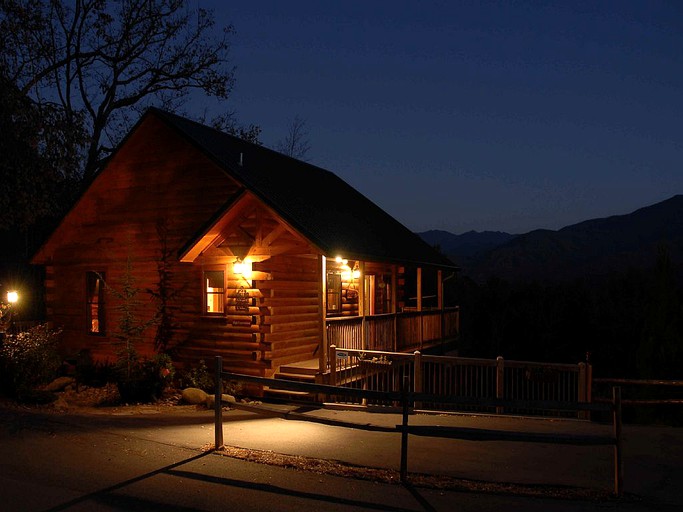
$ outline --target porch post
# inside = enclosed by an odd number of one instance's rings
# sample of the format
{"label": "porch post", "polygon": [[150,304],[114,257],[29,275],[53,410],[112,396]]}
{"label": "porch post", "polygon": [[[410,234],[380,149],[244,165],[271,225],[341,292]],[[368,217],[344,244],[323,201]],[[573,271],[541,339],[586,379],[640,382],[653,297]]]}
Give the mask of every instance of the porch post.
{"label": "porch post", "polygon": [[[578,365],[578,403],[586,403],[586,366],[584,362],[580,362]],[[580,410],[578,414],[578,419],[587,419],[586,417],[587,411]]]}
{"label": "porch post", "polygon": [[444,306],[443,287],[442,270],[437,270],[437,295],[438,307],[440,318],[440,324],[439,322],[441,345],[441,354],[445,353],[444,352],[445,332],[445,315]]}
{"label": "porch post", "polygon": [[392,343],[394,352],[397,352],[397,347],[398,327],[397,316],[398,312],[397,301],[398,294],[397,293],[397,268],[395,264],[391,266],[392,271],[391,278],[391,301],[393,317],[393,338]]}
{"label": "porch post", "polygon": [[[422,360],[422,356],[421,352],[416,350],[414,353],[414,359],[413,382],[412,391],[415,393],[422,393],[423,390],[422,385],[423,379],[422,377],[423,373]],[[419,402],[415,402],[413,406],[416,409],[421,408],[423,403]]]}
{"label": "porch post", "polygon": [[[504,360],[502,356],[498,356],[496,359],[496,399],[504,399]],[[504,410],[502,406],[496,406],[496,414],[502,414]]]}
{"label": "porch post", "polygon": [[322,376],[327,371],[328,359],[328,347],[326,313],[327,309],[327,282],[326,259],[325,255],[319,255],[318,259],[318,263],[321,279],[321,298],[319,301],[319,305],[321,313],[321,345],[319,352],[319,372]]}
{"label": "porch post", "polygon": [[419,323],[419,334],[420,350],[424,349],[423,348],[424,337],[423,320],[424,320],[421,314],[422,310],[422,267],[417,267],[417,271],[416,275],[417,279],[417,283],[416,287],[417,291],[417,309],[418,313],[421,313],[417,316]]}

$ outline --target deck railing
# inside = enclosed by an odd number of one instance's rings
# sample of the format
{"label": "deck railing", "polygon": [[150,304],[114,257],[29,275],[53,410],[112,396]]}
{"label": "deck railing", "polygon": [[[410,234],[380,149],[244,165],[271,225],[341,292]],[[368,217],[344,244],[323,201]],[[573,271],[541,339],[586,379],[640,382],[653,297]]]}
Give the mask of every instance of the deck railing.
{"label": "deck railing", "polygon": [[427,346],[434,345],[444,340],[454,339],[459,331],[459,307],[454,307],[442,310],[410,311],[393,314],[386,314],[361,317],[351,317],[329,318],[326,322],[328,353],[329,347],[333,345],[338,348],[375,350],[397,352],[420,350]]}
{"label": "deck railing", "polygon": [[[590,403],[590,366],[585,363],[571,364],[544,363],[521,361],[507,361],[500,357],[494,360],[443,356],[424,355],[419,352],[406,353],[339,348],[332,346],[330,354],[330,371],[328,381],[330,385],[377,391],[398,392],[404,377],[408,377],[414,392],[446,397],[461,397],[465,400],[457,404],[457,411],[519,414],[545,416],[572,414],[562,411],[493,408],[482,406],[475,401],[483,399],[501,399],[523,401],[560,401]],[[441,402],[417,403],[420,409],[452,411],[455,405]],[[363,402],[356,405],[396,406],[396,404],[380,402]],[[472,405],[467,405],[467,399],[472,399]]]}

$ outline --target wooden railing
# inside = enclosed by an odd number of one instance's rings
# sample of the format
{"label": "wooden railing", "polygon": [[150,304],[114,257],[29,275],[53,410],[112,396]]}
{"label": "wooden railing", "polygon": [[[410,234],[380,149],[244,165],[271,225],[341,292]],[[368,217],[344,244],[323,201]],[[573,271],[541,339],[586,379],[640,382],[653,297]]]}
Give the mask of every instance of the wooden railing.
{"label": "wooden railing", "polygon": [[[505,413],[545,416],[571,414],[564,411],[554,411],[523,409],[482,408],[480,402],[469,406],[466,399],[501,399],[531,401],[563,401],[583,403],[591,403],[590,366],[585,363],[571,364],[545,363],[522,361],[508,361],[499,356],[496,360],[427,355],[418,352],[408,353],[339,348],[332,346],[330,352],[330,372],[327,382],[331,385],[361,389],[396,392],[405,377],[410,377],[412,392],[429,394],[440,397],[462,397],[465,401],[458,404],[458,411]],[[439,410],[453,410],[453,404],[440,401],[418,403],[420,409]],[[357,403],[358,405],[392,406],[396,404],[380,402]]]}
{"label": "wooden railing", "polygon": [[453,340],[459,332],[459,308],[455,307],[442,310],[413,311],[394,314],[388,314],[357,317],[328,318],[326,322],[328,353],[331,346],[361,350],[376,350],[394,352],[421,350],[430,345],[435,345],[444,340]]}

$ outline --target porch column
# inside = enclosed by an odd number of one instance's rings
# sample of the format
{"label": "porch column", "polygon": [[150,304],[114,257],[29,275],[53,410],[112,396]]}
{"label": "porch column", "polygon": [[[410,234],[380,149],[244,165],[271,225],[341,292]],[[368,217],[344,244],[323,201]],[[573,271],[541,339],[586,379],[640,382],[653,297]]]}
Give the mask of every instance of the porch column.
{"label": "porch column", "polygon": [[364,268],[365,266],[364,261],[358,261],[360,275],[358,279],[358,305],[359,315],[361,318],[361,349],[366,351],[368,342],[366,332],[365,295]]}
{"label": "porch column", "polygon": [[322,375],[326,372],[328,359],[328,345],[326,323],[327,299],[327,294],[326,285],[327,281],[326,258],[324,255],[318,255],[318,261],[319,273],[321,277],[321,297],[319,301],[319,305],[321,313],[321,345],[319,352],[319,371]]}

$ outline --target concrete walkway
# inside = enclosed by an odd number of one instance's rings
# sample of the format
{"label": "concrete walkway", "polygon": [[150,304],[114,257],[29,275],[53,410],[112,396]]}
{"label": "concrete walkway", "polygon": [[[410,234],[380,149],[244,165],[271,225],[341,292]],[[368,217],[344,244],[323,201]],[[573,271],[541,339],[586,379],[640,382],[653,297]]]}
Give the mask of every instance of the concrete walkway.
{"label": "concrete walkway", "polygon": [[[399,471],[401,463],[401,434],[393,429],[403,420],[400,414],[324,408],[306,408],[265,404],[255,405],[238,405],[223,412],[223,437],[225,446],[337,461],[360,466]],[[408,440],[407,465],[409,480],[420,474],[438,475],[482,483],[519,484],[526,486],[565,488],[570,492],[588,490],[607,496],[613,489],[613,451],[611,446],[578,446],[543,443],[457,440],[410,435]],[[683,508],[683,495],[679,490],[683,477],[683,429],[624,425],[624,486],[626,510],[677,510]],[[110,435],[150,442],[161,448],[197,450],[214,445],[214,411],[184,407],[170,414],[162,413],[153,406],[139,406],[105,414],[51,414],[49,420],[59,431],[72,432],[76,442],[78,434]],[[611,433],[611,426],[576,420],[557,420],[487,415],[451,415],[415,414],[409,417],[409,425],[432,425],[557,434],[590,435]]]}
{"label": "concrete walkway", "polygon": [[[580,446],[550,443],[498,441],[474,441],[409,435],[406,464],[409,474],[420,473],[477,481],[565,487],[610,492],[614,490],[614,451],[612,446]],[[255,408],[243,407],[227,412],[224,418],[224,444],[229,445],[341,461],[351,464],[400,470],[401,434],[393,429],[402,422],[402,414],[368,412],[361,409],[301,408],[267,405]],[[679,489],[683,481],[683,430],[671,427],[637,426],[624,425],[623,429],[624,493],[647,501],[683,506],[683,494]],[[572,419],[549,419],[509,416],[453,414],[413,414],[409,416],[409,426],[422,425],[541,433],[553,435],[611,435],[612,425]]]}

